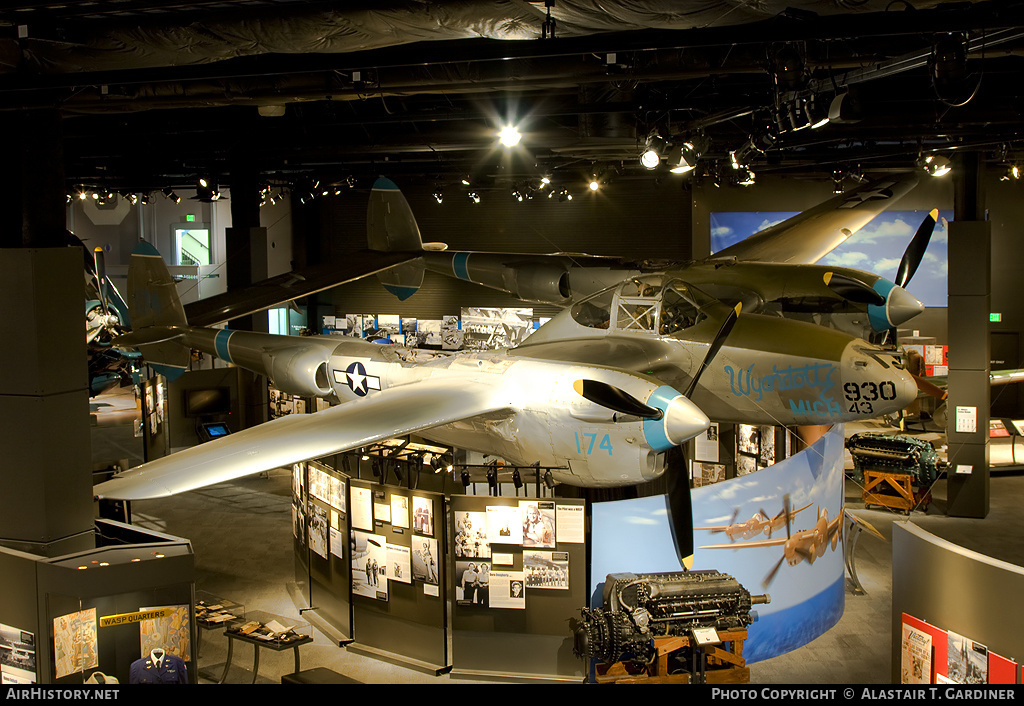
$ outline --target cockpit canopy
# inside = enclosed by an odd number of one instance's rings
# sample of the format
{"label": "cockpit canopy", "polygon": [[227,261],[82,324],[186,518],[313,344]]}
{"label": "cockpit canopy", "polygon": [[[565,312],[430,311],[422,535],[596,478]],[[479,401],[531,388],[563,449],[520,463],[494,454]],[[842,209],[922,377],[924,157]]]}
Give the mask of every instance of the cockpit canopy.
{"label": "cockpit canopy", "polygon": [[669,335],[694,325],[708,316],[700,310],[714,299],[685,282],[662,275],[647,275],[632,279],[604,290],[575,304],[571,310],[571,317],[582,326],[633,332],[645,332],[658,335]]}

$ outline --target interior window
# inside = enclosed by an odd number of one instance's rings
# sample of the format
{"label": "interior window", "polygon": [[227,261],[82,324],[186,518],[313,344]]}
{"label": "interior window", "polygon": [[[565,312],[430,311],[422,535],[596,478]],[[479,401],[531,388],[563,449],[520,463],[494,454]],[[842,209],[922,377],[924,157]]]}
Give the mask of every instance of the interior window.
{"label": "interior window", "polygon": [[596,328],[608,328],[611,312],[611,307],[615,289],[609,288],[577,303],[571,308],[571,316],[576,322],[584,326]]}
{"label": "interior window", "polygon": [[660,322],[659,333],[664,335],[688,328],[707,317],[700,310],[700,295],[694,290],[678,282],[665,288],[662,300],[662,308]]}

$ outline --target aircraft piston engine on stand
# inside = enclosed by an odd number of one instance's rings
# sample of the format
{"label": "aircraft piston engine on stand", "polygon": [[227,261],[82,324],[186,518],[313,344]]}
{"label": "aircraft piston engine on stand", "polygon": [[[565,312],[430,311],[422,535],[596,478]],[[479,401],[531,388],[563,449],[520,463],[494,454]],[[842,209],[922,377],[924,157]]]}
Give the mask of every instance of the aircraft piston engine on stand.
{"label": "aircraft piston engine on stand", "polygon": [[697,627],[713,627],[717,630],[744,628],[756,620],[756,614],[751,611],[752,605],[770,603],[770,595],[752,595],[730,575],[713,570],[644,574],[621,573],[608,574],[604,586],[602,608],[581,608],[581,619],[574,627],[574,654],[583,659],[596,659],[603,662],[648,662],[655,656],[654,637],[680,636]]}

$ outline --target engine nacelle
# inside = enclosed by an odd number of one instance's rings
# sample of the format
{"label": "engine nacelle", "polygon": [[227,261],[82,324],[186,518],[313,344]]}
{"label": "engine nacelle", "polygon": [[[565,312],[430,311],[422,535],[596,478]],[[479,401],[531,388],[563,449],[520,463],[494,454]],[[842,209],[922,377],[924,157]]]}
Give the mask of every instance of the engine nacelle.
{"label": "engine nacelle", "polygon": [[506,266],[502,273],[504,288],[520,299],[530,301],[557,304],[564,304],[570,302],[572,294],[569,284],[569,275],[565,268],[556,264],[531,264]]}
{"label": "engine nacelle", "polygon": [[328,367],[330,352],[325,349],[312,348],[304,346],[295,347],[263,353],[265,368],[275,387],[287,393],[302,396],[326,397],[333,394]]}

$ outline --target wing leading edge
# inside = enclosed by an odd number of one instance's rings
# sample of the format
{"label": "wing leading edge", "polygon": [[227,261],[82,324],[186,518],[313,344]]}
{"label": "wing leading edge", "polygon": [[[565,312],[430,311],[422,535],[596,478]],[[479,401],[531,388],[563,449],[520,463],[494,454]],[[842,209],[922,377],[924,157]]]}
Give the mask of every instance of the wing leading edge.
{"label": "wing leading edge", "polygon": [[715,254],[715,258],[735,258],[742,261],[777,262],[795,264],[811,264],[815,263],[868,223],[877,215],[891,206],[916,186],[919,178],[913,174],[884,177],[852,189],[780,223],[762,230]]}
{"label": "wing leading edge", "polygon": [[392,388],[358,401],[348,402],[310,415],[291,415],[149,462],[124,472],[96,486],[93,493],[102,499],[139,500],[164,497],[236,479],[255,473],[364,446],[371,443],[491,412],[512,409],[507,403],[499,402],[491,385],[475,384],[455,388],[447,381],[428,381]]}

